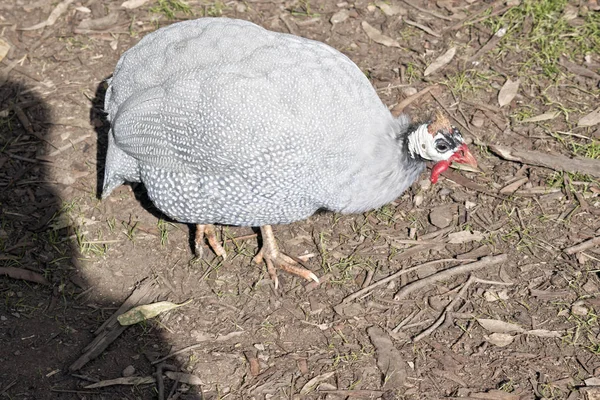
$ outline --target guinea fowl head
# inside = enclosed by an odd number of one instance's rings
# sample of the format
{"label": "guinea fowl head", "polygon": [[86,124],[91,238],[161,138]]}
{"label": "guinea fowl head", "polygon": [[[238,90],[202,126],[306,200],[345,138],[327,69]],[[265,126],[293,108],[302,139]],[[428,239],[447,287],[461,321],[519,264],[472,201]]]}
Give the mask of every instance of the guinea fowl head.
{"label": "guinea fowl head", "polygon": [[452,161],[477,167],[477,162],[467,147],[461,134],[457,128],[450,124],[449,120],[442,114],[438,112],[430,122],[415,126],[417,128],[408,134],[408,149],[409,153],[412,158],[434,162],[430,178],[432,183],[436,183],[441,173],[448,169]]}

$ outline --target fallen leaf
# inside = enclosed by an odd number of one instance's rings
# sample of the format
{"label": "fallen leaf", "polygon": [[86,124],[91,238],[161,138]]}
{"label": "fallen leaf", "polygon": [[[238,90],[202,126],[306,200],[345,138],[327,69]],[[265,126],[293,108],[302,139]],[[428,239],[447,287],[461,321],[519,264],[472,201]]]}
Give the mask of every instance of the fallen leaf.
{"label": "fallen leaf", "polygon": [[389,47],[396,47],[401,48],[400,44],[395,40],[387,36],[382,34],[380,31],[373,27],[364,20],[361,24],[363,29],[369,38],[375,42],[383,45]]}
{"label": "fallen leaf", "polygon": [[25,31],[41,29],[42,28],[53,25],[63,13],[67,10],[69,5],[74,1],[72,0],[64,0],[56,6],[52,11],[47,19],[47,20],[32,26],[25,28],[19,28]]}
{"label": "fallen leaf", "polygon": [[588,127],[593,126],[600,123],[600,108],[599,108],[594,111],[586,115],[579,120],[577,126],[580,127]]}
{"label": "fallen leaf", "polygon": [[335,25],[336,24],[343,22],[349,18],[349,11],[344,9],[339,11],[332,15],[331,19],[330,17],[330,22]]}
{"label": "fallen leaf", "polygon": [[147,3],[150,0],[128,0],[124,2],[121,5],[122,8],[130,9],[134,9],[139,7]]}
{"label": "fallen leaf", "polygon": [[496,346],[500,347],[504,347],[509,345],[514,341],[515,337],[515,336],[505,333],[492,333],[492,334],[488,336],[484,336],[485,339],[490,343]]}
{"label": "fallen leaf", "polygon": [[388,4],[387,2],[381,1],[377,1],[373,4],[377,7],[387,16],[393,16],[397,14],[403,14],[405,10],[397,6]]}
{"label": "fallen leaf", "polygon": [[449,241],[447,241],[451,244],[460,244],[474,241],[478,242],[484,239],[484,235],[478,231],[469,232],[471,231],[459,231],[461,232],[456,232],[448,235]]}
{"label": "fallen leaf", "polygon": [[385,378],[384,388],[388,389],[393,388],[398,388],[403,386],[406,379],[405,363],[402,356],[393,344],[388,334],[378,327],[372,326],[366,330],[376,351],[376,362],[377,366]]}
{"label": "fallen leaf", "polygon": [[180,304],[176,304],[171,302],[165,301],[148,304],[135,307],[117,317],[117,319],[122,326],[126,326],[131,325],[153,318],[162,313],[182,306],[188,304],[191,300],[191,299],[186,302]]}
{"label": "fallen leaf", "polygon": [[448,50],[442,55],[434,60],[426,69],[424,72],[424,76],[427,76],[435,72],[446,65],[451,62],[454,57],[456,53],[456,47],[453,47]]}
{"label": "fallen leaf", "polygon": [[504,194],[509,194],[514,192],[518,189],[524,184],[529,181],[529,178],[525,177],[524,177],[513,182],[501,189],[499,193]]}
{"label": "fallen leaf", "polygon": [[0,38],[0,62],[5,58],[8,53],[10,49],[10,45],[4,40]]}
{"label": "fallen leaf", "polygon": [[77,27],[78,30],[103,30],[113,26],[117,24],[119,16],[118,12],[111,12],[111,13],[103,17],[95,19],[86,19],[81,21]]}
{"label": "fallen leaf", "polygon": [[552,112],[548,112],[543,114],[528,118],[523,119],[521,122],[524,123],[540,122],[554,119],[555,118],[560,115],[560,112],[556,111]]}
{"label": "fallen leaf", "polygon": [[205,385],[200,378],[194,375],[188,373],[169,371],[164,371],[165,375],[170,379],[174,381],[178,381],[185,384],[198,386],[199,385]]}
{"label": "fallen leaf", "polygon": [[309,393],[320,383],[334,376],[335,375],[335,371],[325,373],[317,376],[311,379],[304,385],[300,391],[300,395],[305,395]]}
{"label": "fallen leaf", "polygon": [[138,376],[133,376],[131,377],[122,377],[114,379],[106,380],[101,381],[84,387],[86,389],[90,389],[99,388],[118,385],[134,385],[151,384],[155,382],[155,378],[151,376],[140,377]]}
{"label": "fallen leaf", "polygon": [[600,386],[600,378],[596,377],[590,377],[592,378],[585,379],[584,382],[586,386]]}
{"label": "fallen leaf", "polygon": [[508,104],[513,100],[517,93],[520,85],[520,80],[512,81],[508,78],[507,80],[501,89],[498,96],[498,100],[500,107],[502,107]]}
{"label": "fallen leaf", "polygon": [[520,333],[524,332],[524,329],[518,325],[506,322],[500,320],[490,319],[477,319],[478,322],[485,330],[496,333],[506,333],[513,332]]}
{"label": "fallen leaf", "polygon": [[562,333],[558,331],[552,331],[544,329],[535,329],[537,330],[533,330],[525,331],[525,335],[526,334],[539,337],[550,338],[560,338],[562,337]]}

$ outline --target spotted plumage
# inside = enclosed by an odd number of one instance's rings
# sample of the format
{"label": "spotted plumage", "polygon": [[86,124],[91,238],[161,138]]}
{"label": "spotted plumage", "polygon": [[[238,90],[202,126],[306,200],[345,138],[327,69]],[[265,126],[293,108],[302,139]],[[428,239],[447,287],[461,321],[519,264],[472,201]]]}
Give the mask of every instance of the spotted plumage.
{"label": "spotted plumage", "polygon": [[272,32],[245,21],[207,18],[175,24],[148,35],[122,56],[117,65],[106,94],[105,107],[111,126],[105,169],[103,198],[125,181],[143,182],[153,203],[167,215],[182,222],[205,224],[214,223],[253,226],[288,223],[306,218],[320,208],[346,213],[361,212],[381,206],[395,199],[413,182],[424,169],[424,162],[408,153],[409,121],[407,117],[393,118],[361,70],[344,55],[322,43],[290,35]]}

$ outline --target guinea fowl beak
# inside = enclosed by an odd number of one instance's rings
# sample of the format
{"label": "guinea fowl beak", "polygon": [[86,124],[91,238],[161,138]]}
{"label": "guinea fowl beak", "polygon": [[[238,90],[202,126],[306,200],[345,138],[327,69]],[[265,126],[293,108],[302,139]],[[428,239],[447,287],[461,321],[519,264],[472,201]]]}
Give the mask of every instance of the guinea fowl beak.
{"label": "guinea fowl beak", "polygon": [[440,174],[447,170],[452,162],[455,162],[469,165],[477,169],[477,162],[475,158],[471,153],[468,148],[466,144],[462,144],[449,159],[438,162],[433,166],[430,179],[432,183],[437,183]]}
{"label": "guinea fowl beak", "polygon": [[450,161],[469,165],[477,169],[477,162],[475,158],[471,153],[468,148],[466,144],[462,144],[450,159]]}

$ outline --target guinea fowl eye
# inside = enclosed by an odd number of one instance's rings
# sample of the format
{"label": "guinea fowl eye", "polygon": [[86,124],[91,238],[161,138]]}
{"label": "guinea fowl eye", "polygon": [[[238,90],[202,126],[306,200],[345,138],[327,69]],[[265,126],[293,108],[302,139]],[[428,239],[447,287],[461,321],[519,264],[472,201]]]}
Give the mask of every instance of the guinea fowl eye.
{"label": "guinea fowl eye", "polygon": [[443,153],[444,152],[448,151],[449,147],[445,142],[441,142],[436,144],[436,150]]}

